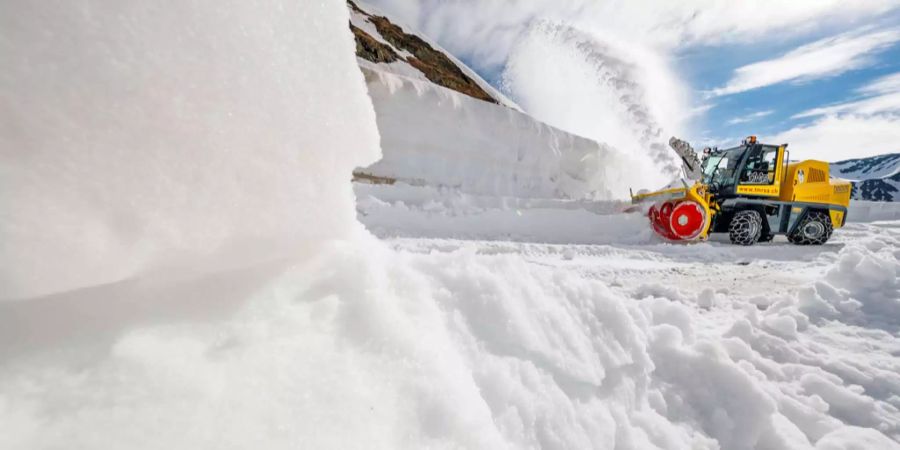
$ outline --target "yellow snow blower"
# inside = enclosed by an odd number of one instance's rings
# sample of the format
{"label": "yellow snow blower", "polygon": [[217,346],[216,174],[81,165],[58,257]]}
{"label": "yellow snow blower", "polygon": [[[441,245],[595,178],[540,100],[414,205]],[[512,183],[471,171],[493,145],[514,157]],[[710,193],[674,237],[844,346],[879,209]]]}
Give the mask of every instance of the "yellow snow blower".
{"label": "yellow snow blower", "polygon": [[822,245],[829,239],[833,230],[845,224],[852,186],[849,181],[829,177],[829,163],[815,160],[790,162],[786,145],[759,144],[755,136],[750,136],[739,146],[723,150],[705,148],[702,163],[687,142],[672,138],[669,143],[682,159],[685,175],[693,184],[682,179],[682,186],[632,196],[632,203],[652,203],[648,211],[651,226],[658,235],[670,240],[705,240],[711,232],[728,232],[732,243],[742,245],[770,241],[778,234],[785,234],[791,243],[802,245]]}

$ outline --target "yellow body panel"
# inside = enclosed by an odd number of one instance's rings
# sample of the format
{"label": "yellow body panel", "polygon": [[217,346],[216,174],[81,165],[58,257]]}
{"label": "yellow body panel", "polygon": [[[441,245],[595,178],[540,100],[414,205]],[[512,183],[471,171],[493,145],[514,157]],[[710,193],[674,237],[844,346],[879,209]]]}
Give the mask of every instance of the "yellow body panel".
{"label": "yellow body panel", "polygon": [[693,186],[686,190],[685,195],[685,199],[694,201],[702,207],[707,218],[704,227],[696,239],[705,240],[708,238],[709,231],[712,221],[712,217],[716,212],[710,208],[710,195],[706,185],[700,182],[696,182]]}
{"label": "yellow body panel", "polygon": [[829,211],[833,227],[836,228],[840,228],[844,221],[844,212],[834,209],[829,210]]}
{"label": "yellow body panel", "polygon": [[[787,174],[779,200],[789,202],[816,203],[827,205],[838,205],[846,208],[849,204],[851,192],[851,183],[846,180],[830,177],[828,162],[813,160],[807,160],[800,162],[793,162],[788,164]],[[835,210],[830,210],[831,218],[835,228],[841,227],[843,223],[843,212]]]}
{"label": "yellow body panel", "polygon": [[655,202],[655,201],[680,198],[684,197],[687,188],[672,188],[651,192],[641,193],[632,196],[632,203],[641,203],[649,201]]}
{"label": "yellow body panel", "polygon": [[737,186],[736,192],[741,195],[764,196],[779,196],[779,185],[751,185],[743,184]]}

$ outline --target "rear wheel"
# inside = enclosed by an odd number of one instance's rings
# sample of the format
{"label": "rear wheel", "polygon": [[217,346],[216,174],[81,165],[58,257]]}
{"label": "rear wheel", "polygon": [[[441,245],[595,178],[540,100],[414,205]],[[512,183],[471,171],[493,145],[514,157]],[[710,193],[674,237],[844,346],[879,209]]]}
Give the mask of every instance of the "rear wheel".
{"label": "rear wheel", "polygon": [[735,213],[729,224],[729,233],[730,239],[733,244],[748,246],[753,244],[760,240],[762,229],[762,217],[757,210],[744,210]]}
{"label": "rear wheel", "polygon": [[833,226],[829,214],[821,211],[811,211],[801,220],[793,233],[788,236],[790,242],[797,245],[821,245],[828,241],[833,231]]}

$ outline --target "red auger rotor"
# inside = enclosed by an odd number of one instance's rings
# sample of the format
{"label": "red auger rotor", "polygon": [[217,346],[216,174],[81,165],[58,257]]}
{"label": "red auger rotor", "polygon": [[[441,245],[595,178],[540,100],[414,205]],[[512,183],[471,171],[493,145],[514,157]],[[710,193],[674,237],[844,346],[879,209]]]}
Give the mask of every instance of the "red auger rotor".
{"label": "red auger rotor", "polygon": [[693,200],[676,200],[654,204],[649,210],[648,215],[652,227],[657,234],[669,240],[689,240],[697,238],[701,233],[706,225],[707,217],[706,213],[702,206]]}

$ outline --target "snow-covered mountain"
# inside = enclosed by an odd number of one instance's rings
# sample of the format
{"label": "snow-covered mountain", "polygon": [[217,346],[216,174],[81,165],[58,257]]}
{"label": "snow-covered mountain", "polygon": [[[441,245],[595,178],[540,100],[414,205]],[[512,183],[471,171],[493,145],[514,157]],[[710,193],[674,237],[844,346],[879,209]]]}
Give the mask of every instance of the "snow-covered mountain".
{"label": "snow-covered mountain", "polygon": [[900,153],[894,153],[864,158],[854,159],[831,163],[831,168],[835,176],[853,181],[852,199],[857,200],[882,201],[900,201]]}

